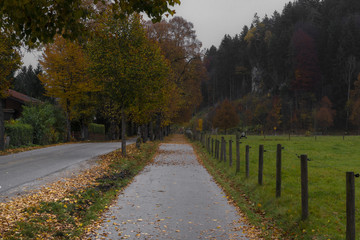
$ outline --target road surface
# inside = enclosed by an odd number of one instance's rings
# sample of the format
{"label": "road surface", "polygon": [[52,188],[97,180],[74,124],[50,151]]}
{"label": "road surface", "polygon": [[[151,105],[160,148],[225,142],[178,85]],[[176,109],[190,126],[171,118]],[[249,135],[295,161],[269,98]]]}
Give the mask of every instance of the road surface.
{"label": "road surface", "polygon": [[93,239],[183,239],[225,239],[249,239],[243,234],[242,227],[244,226],[234,206],[228,203],[226,196],[208,173],[198,162],[192,146],[185,144],[162,144],[153,164],[147,166],[119,196],[116,203],[111,207],[104,217],[103,222],[97,233],[89,236]]}
{"label": "road surface", "polygon": [[[62,173],[75,171],[87,167],[95,162],[96,157],[113,151],[121,147],[121,142],[102,142],[100,143],[90,143],[68,144],[45,148],[4,156],[0,156],[0,200],[18,193],[33,189],[41,185],[52,177],[60,175]],[[126,142],[129,144],[134,143],[134,140],[131,140]]]}

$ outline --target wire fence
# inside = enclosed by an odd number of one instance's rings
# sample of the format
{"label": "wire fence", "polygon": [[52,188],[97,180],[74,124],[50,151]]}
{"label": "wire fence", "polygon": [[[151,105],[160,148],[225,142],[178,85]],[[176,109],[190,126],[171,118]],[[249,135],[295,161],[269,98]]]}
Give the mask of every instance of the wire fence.
{"label": "wire fence", "polygon": [[[259,185],[263,185],[263,173],[264,153],[274,155],[276,158],[276,198],[281,198],[281,190],[282,172],[284,168],[282,165],[282,156],[286,155],[288,159],[294,158],[294,160],[300,160],[301,184],[301,219],[304,220],[308,219],[309,215],[309,192],[308,187],[309,183],[308,178],[308,161],[317,161],[305,154],[301,154],[297,151],[284,147],[280,143],[275,146],[265,146],[260,144],[259,147],[258,180]],[[232,139],[227,140],[222,136],[216,136],[197,133],[192,137],[195,140],[200,141],[203,146],[212,157],[224,163],[229,162],[228,166],[232,167],[234,160],[236,165],[236,173],[238,173],[240,168],[240,146],[243,142],[238,138],[234,141]],[[347,218],[346,227],[346,239],[355,240],[355,185],[354,180],[356,177],[360,177],[360,174],[355,174],[352,172],[346,172],[346,214]],[[249,178],[249,152],[252,147],[253,146],[245,145],[245,177]],[[333,167],[322,162],[321,167]],[[252,149],[256,149],[254,145]],[[314,140],[317,140],[316,135]]]}

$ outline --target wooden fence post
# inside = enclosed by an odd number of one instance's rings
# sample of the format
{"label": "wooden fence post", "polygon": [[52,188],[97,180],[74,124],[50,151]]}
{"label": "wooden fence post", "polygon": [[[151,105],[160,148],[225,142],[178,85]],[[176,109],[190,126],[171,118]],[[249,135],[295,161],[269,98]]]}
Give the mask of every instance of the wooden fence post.
{"label": "wooden fence post", "polygon": [[231,138],[229,141],[229,166],[232,167],[232,144],[233,142]]}
{"label": "wooden fence post", "polygon": [[211,137],[209,134],[208,141],[208,152],[211,153]]}
{"label": "wooden fence post", "polygon": [[224,148],[224,137],[221,138],[220,154],[220,161],[224,161],[223,160],[224,152],[223,154]]}
{"label": "wooden fence post", "polygon": [[240,148],[239,150],[240,145],[240,141],[238,140],[236,140],[236,173],[239,173],[240,171]]}
{"label": "wooden fence post", "polygon": [[258,177],[258,184],[261,185],[263,184],[263,159],[264,147],[265,146],[261,145],[259,147],[259,160]]}
{"label": "wooden fence post", "polygon": [[346,215],[347,219],[346,228],[346,240],[355,240],[355,177],[354,172],[346,172]]}
{"label": "wooden fence post", "polygon": [[308,217],[308,168],[307,164],[308,160],[307,155],[301,155],[301,193],[302,211],[302,220],[306,220]]}
{"label": "wooden fence post", "polygon": [[208,138],[205,134],[205,148],[207,152],[208,150]]}
{"label": "wooden fence post", "polygon": [[246,145],[245,158],[246,164],[245,162],[246,167],[245,165],[246,173],[246,178],[249,178],[249,149],[250,149],[249,145]]}
{"label": "wooden fence post", "polygon": [[281,144],[278,144],[277,147],[276,164],[276,196],[277,198],[281,197],[281,177],[282,159],[282,155],[281,157],[282,149]]}
{"label": "wooden fence post", "polygon": [[219,159],[219,140],[216,139],[215,142],[215,158],[218,159]]}
{"label": "wooden fence post", "polygon": [[211,138],[211,156],[214,156],[214,140],[215,139]]}
{"label": "wooden fence post", "polygon": [[223,152],[224,156],[223,155],[224,161],[225,164],[226,162],[226,141],[224,138],[224,144],[223,148],[224,148]]}
{"label": "wooden fence post", "polygon": [[207,140],[207,149],[209,153],[211,152],[210,145],[210,135]]}

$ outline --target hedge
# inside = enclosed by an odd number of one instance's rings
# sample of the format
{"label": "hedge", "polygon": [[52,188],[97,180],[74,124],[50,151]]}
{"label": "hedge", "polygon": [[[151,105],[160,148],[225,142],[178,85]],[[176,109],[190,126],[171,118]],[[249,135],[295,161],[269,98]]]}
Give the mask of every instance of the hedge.
{"label": "hedge", "polygon": [[96,134],[105,134],[105,126],[102,124],[90,123],[89,126],[89,133]]}
{"label": "hedge", "polygon": [[16,122],[14,123],[6,123],[5,126],[5,134],[10,137],[10,146],[16,147],[24,145],[29,145],[33,143],[33,128],[32,126],[28,124],[24,124]]}

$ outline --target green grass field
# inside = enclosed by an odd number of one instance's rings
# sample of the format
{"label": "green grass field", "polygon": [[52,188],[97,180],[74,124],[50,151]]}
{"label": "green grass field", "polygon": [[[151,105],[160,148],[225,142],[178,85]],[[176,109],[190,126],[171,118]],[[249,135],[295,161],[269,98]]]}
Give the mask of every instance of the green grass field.
{"label": "green grass field", "polygon": [[[253,204],[253,212],[258,210],[265,211],[267,217],[274,219],[276,225],[289,234],[288,236],[295,239],[345,239],[346,223],[346,184],[345,177],[347,171],[360,172],[360,137],[354,136],[346,136],[344,140],[342,136],[333,136],[303,137],[296,137],[292,136],[290,141],[288,136],[266,136],[266,138],[258,136],[250,136],[241,140],[240,151],[240,173],[235,174],[235,142],[233,146],[233,167],[229,168],[229,160],[228,156],[226,164],[210,157],[206,165],[215,167],[217,174],[222,174],[223,184],[228,184],[228,190],[236,201],[242,201],[239,193],[245,193],[250,199]],[[300,160],[298,156],[305,153],[311,161],[308,162],[309,185],[309,219],[301,222],[301,196],[300,173]],[[276,199],[275,195],[276,167],[276,144],[281,144],[285,148],[282,152],[282,194],[281,198]],[[258,168],[259,148],[260,144],[264,145],[264,165],[263,186],[258,186]],[[360,179],[356,179],[356,227],[360,237]],[[250,177],[245,179],[245,145],[251,146],[250,153]],[[231,138],[235,141],[235,136],[226,136],[226,141]],[[256,220],[256,216],[249,216],[250,219]],[[244,209],[246,205],[238,204]],[[252,215],[249,210],[246,215]],[[237,187],[241,191],[236,191]]]}

